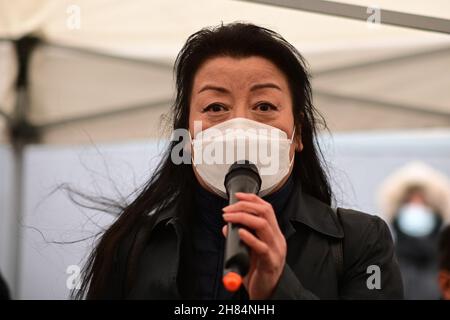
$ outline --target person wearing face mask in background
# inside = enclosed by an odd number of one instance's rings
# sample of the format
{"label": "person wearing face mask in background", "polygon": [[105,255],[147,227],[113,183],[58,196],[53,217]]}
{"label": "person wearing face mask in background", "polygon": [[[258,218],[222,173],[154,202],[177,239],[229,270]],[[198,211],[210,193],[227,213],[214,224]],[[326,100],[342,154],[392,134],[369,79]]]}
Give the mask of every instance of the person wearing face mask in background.
{"label": "person wearing face mask in background", "polygon": [[450,219],[450,186],[445,176],[425,164],[418,162],[413,162],[400,169],[387,178],[380,189],[380,200],[382,211],[388,218],[390,222],[395,241],[396,251],[405,288],[405,298],[410,300],[423,299],[439,299],[440,293],[437,279],[438,275],[438,241],[442,228]]}
{"label": "person wearing face mask in background", "polygon": [[[295,48],[275,32],[252,24],[234,23],[201,30],[190,36],[176,59],[176,97],[172,112],[172,140],[153,175],[134,200],[103,235],[87,261],[78,298],[99,299],[212,299],[235,300],[260,299],[403,299],[401,279],[390,232],[385,222],[378,217],[348,209],[339,208],[336,213],[332,207],[332,191],[316,139],[321,119],[313,105],[309,75],[303,58]],[[240,224],[239,238],[250,250],[250,268],[238,292],[226,291],[222,282],[225,240],[228,234],[227,223]],[[229,206],[223,181],[231,163],[247,159],[256,166],[261,178],[261,189],[257,194],[237,193],[238,202]],[[269,163],[251,154],[256,145],[270,146]],[[374,267],[381,270],[375,282],[367,271]],[[229,147],[225,152],[226,163],[217,162],[224,144]],[[238,144],[244,134],[249,147],[242,149]]]}

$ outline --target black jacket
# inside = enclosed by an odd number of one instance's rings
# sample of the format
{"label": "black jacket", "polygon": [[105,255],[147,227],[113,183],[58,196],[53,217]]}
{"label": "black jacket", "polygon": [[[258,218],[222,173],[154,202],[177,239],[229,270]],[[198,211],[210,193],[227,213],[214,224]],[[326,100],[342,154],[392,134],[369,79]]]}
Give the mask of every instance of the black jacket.
{"label": "black jacket", "polygon": [[[296,185],[284,212],[289,217],[290,225],[282,230],[287,240],[287,253],[286,264],[274,293],[271,299],[403,299],[403,286],[390,232],[385,222],[378,217],[347,209],[339,209],[339,220],[328,205],[302,192],[300,187]],[[189,224],[182,219],[181,209],[175,205],[159,213],[151,229],[144,228],[143,232],[152,234],[146,241],[133,270],[133,284],[129,289],[125,284],[126,274],[129,274],[127,259],[131,250],[130,245],[125,243],[116,257],[114,272],[108,278],[109,287],[104,298],[115,299],[173,299],[192,298],[189,294],[193,279],[189,274]],[[338,267],[331,246],[337,241],[341,241],[344,259],[342,276],[338,277]],[[379,267],[380,275],[380,289],[373,288],[373,270],[371,266]]]}

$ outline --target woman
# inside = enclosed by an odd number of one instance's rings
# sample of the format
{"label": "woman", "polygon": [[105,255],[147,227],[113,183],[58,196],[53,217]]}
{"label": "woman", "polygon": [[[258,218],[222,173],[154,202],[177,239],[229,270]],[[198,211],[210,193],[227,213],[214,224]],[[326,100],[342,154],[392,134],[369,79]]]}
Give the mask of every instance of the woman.
{"label": "woman", "polygon": [[[174,129],[187,129],[191,138],[183,149],[179,148],[179,140],[172,141],[155,173],[142,191],[105,233],[90,257],[79,296],[95,299],[176,299],[183,298],[206,299],[342,299],[402,298],[402,285],[389,231],[385,223],[380,218],[341,208],[337,217],[330,207],[332,194],[315,140],[318,123],[317,113],[312,104],[311,87],[303,58],[294,47],[273,31],[250,24],[236,23],[202,30],[190,36],[176,60],[176,98],[172,112]],[[220,184],[208,174],[208,170],[219,170],[217,166],[199,166],[198,130],[193,127],[201,120],[201,133],[251,127],[269,129],[281,136],[272,141],[281,141],[279,170],[262,177],[262,192],[257,195],[237,194],[239,202],[229,207]],[[242,224],[239,235],[250,251],[250,270],[240,290],[234,293],[227,292],[222,283],[223,254],[227,222]],[[367,269],[379,266],[380,280],[374,287]],[[175,155],[195,161],[180,161]]]}

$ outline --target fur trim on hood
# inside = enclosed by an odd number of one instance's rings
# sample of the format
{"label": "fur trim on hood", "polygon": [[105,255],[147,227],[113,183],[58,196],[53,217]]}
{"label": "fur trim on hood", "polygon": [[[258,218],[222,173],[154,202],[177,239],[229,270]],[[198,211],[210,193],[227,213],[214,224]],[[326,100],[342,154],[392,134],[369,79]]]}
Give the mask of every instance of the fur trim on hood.
{"label": "fur trim on hood", "polygon": [[446,176],[427,165],[420,162],[412,162],[396,171],[385,180],[380,187],[378,193],[378,202],[384,216],[390,221],[392,221],[404,198],[410,188],[416,186],[421,187],[424,191],[425,201],[440,215],[445,223],[450,223],[450,182]]}

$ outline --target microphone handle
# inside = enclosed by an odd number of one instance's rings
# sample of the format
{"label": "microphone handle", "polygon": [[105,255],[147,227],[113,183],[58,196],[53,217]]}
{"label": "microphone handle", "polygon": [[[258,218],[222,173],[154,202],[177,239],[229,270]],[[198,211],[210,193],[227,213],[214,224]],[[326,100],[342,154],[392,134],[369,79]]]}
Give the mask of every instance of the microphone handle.
{"label": "microphone handle", "polygon": [[[248,273],[249,265],[250,265],[249,250],[247,246],[241,241],[238,232],[239,228],[243,228],[241,224],[228,223],[228,233],[226,241],[226,246],[224,264],[224,275],[229,272],[235,272],[243,277]],[[259,185],[256,184],[254,179],[240,176],[241,183],[237,184],[230,184],[229,195],[229,205],[233,204],[239,201],[235,195],[238,192],[250,193],[257,194],[259,190]]]}

